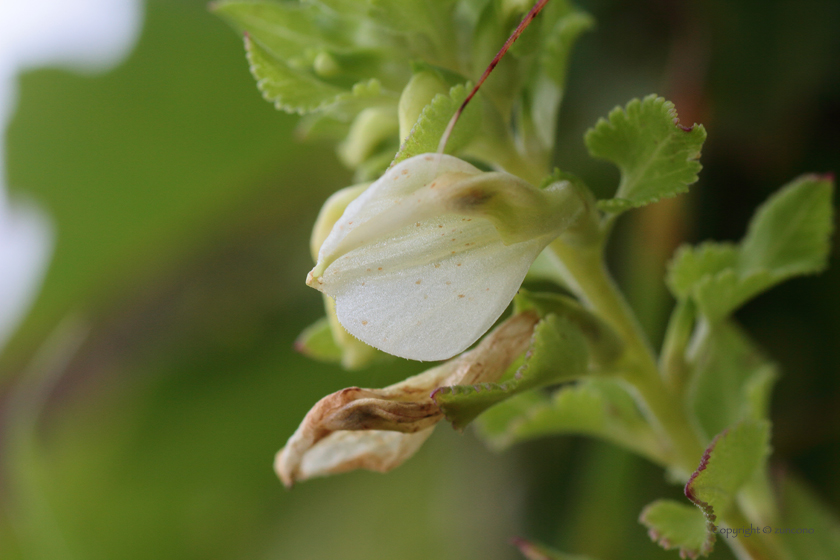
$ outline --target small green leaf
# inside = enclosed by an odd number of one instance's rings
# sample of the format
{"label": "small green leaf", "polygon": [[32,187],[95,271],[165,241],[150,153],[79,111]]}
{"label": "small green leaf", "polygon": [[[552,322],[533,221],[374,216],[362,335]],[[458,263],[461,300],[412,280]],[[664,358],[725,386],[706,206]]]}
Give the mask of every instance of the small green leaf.
{"label": "small green leaf", "polygon": [[553,549],[543,545],[532,542],[520,537],[512,539],[512,544],[518,547],[520,551],[527,560],[592,560],[591,557],[567,554]]}
{"label": "small green leaf", "polygon": [[711,325],[705,325],[707,329],[692,353],[690,363],[695,370],[688,392],[689,405],[704,432],[709,437],[742,420],[765,418],[766,414],[769,392],[776,377],[775,367],[761,352],[738,326],[731,322],[726,321]]}
{"label": "small green leaf", "polygon": [[[441,94],[436,95],[431,102],[424,108],[406,140],[394,158],[393,165],[411,157],[425,153],[432,153],[436,152],[442,136],[450,120],[473,86],[467,82],[466,86],[458,85],[451,88],[448,96]],[[481,103],[480,96],[476,96],[463,112],[446,145],[445,153],[453,154],[466,145],[479,130],[481,123]]]}
{"label": "small green leaf", "polygon": [[663,452],[653,431],[641,414],[633,398],[617,380],[604,378],[595,378],[581,381],[574,385],[561,388],[549,398],[538,393],[527,393],[500,404],[489,410],[480,418],[479,433],[491,447],[500,450],[519,442],[551,435],[568,434],[584,434],[602,438],[658,462],[662,462]]}
{"label": "small green leaf", "polygon": [[795,180],[768,199],[759,209],[751,221],[747,234],[739,245],[712,243],[703,244],[695,248],[683,247],[678,251],[669,268],[668,285],[678,299],[693,298],[702,314],[713,322],[721,320],[749,300],[773,286],[793,276],[818,272],[825,267],[830,249],[829,242],[833,220],[831,203],[833,184],[829,178],[808,175]]}
{"label": "small green leaf", "polygon": [[251,71],[264,98],[273,103],[275,107],[286,112],[301,114],[328,109],[333,110],[340,106],[344,109],[354,113],[368,106],[384,103],[390,99],[384,94],[378,81],[374,79],[356,84],[349,90],[332,85],[319,79],[310,73],[292,68],[285,62],[273,56],[256,42],[246,37],[245,44]]}
{"label": "small green leaf", "polygon": [[735,244],[706,242],[696,246],[683,245],[678,249],[669,266],[667,281],[669,287],[674,295],[680,299],[684,299],[691,295],[693,289],[704,277],[713,276],[725,270],[735,267],[737,263],[739,248]]}
{"label": "small green leaf", "polygon": [[770,423],[765,420],[746,420],[724,431],[715,438],[706,450],[697,469],[691,476],[684,489],[685,495],[701,509],[705,515],[709,531],[715,531],[717,516],[725,514],[732,504],[738,491],[765,462],[770,453],[769,441],[770,437]]}
{"label": "small green leaf", "polygon": [[584,137],[591,156],[608,160],[617,165],[621,171],[621,180],[615,196],[620,202],[605,201],[601,206],[603,210],[612,212],[645,205],[666,197],[672,197],[688,190],[688,186],[696,182],[701,166],[698,161],[706,133],[702,125],[687,127],[680,125],[673,103],[651,94],[643,100],[633,99],[624,109],[616,108],[610,113],[607,120],[601,119]]}
{"label": "small green leaf", "polygon": [[307,73],[291,68],[286,62],[274,57],[258,44],[246,36],[245,45],[251,72],[257,81],[257,85],[266,100],[273,102],[278,109],[291,113],[296,112],[301,114],[318,110],[334,103],[340,94],[346,93],[340,88],[322,81]]}
{"label": "small green leaf", "polygon": [[513,379],[503,383],[487,383],[471,386],[456,386],[439,388],[432,396],[454,428],[461,430],[479,415],[490,407],[519,393],[547,385],[575,379],[586,373],[588,359],[585,340],[579,329],[567,319],[551,314],[540,321],[535,328],[532,344],[524,363],[518,370]]}
{"label": "small green leaf", "polygon": [[335,342],[328,318],[322,317],[303,331],[298,337],[295,342],[295,349],[301,353],[309,357],[320,361],[332,363],[340,363],[342,356],[342,350]]}
{"label": "small green leaf", "polygon": [[652,540],[667,550],[678,548],[681,558],[689,558],[693,560],[701,556],[707,556],[712,552],[715,540],[715,534],[707,530],[705,517],[697,508],[681,503],[670,500],[657,500],[644,508],[638,520],[648,528],[648,533]]}
{"label": "small green leaf", "polygon": [[335,42],[335,34],[329,36],[316,23],[317,14],[311,6],[304,6],[288,3],[257,1],[225,1],[212,4],[212,10],[239,30],[248,34],[274,56],[288,62],[314,58],[314,50],[318,48],[338,48],[342,45]]}
{"label": "small green leaf", "polygon": [[829,238],[833,228],[832,203],[833,184],[831,178],[808,175],[796,179],[769,198],[757,211],[752,219],[746,236],[742,241],[738,268],[741,275],[764,270],[770,271],[779,279],[797,275],[819,272],[825,268],[830,248]]}

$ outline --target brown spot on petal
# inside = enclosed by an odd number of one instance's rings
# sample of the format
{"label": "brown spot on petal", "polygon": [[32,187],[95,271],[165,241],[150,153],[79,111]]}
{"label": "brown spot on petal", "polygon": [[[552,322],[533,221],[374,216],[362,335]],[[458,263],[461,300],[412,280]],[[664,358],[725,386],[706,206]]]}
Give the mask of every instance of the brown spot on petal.
{"label": "brown spot on petal", "polygon": [[368,323],[368,321],[364,320],[362,320],[361,323],[363,325],[367,325]]}
{"label": "brown spot on petal", "polygon": [[379,268],[376,270],[381,271],[384,269],[382,267],[377,267]]}
{"label": "brown spot on petal", "polygon": [[460,294],[459,293],[458,298],[463,298],[466,296],[462,294]]}
{"label": "brown spot on petal", "polygon": [[420,285],[421,284],[421,280],[419,278],[416,282],[417,285]]}

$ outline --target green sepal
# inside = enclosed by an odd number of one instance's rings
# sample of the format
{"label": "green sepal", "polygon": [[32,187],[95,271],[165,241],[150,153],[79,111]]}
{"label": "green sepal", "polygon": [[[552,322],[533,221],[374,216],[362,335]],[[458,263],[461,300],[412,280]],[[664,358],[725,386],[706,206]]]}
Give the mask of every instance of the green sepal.
{"label": "green sepal", "polygon": [[472,386],[456,386],[439,388],[432,394],[433,398],[455,429],[461,430],[484,411],[496,404],[522,392],[552,384],[573,380],[586,374],[588,358],[585,340],[579,329],[567,318],[549,314],[536,325],[532,342],[524,362],[512,379],[502,383],[484,383]]}
{"label": "green sepal", "polygon": [[716,535],[707,530],[705,517],[697,508],[678,502],[663,499],[655,501],[644,508],[640,516],[639,521],[648,528],[648,533],[652,540],[666,550],[679,549],[680,557],[694,560],[700,556],[708,556],[713,550]]}
{"label": "green sepal", "polygon": [[725,515],[734,502],[737,494],[741,487],[752,478],[759,468],[763,468],[770,453],[770,422],[765,420],[745,420],[717,435],[706,450],[698,467],[691,476],[684,489],[685,496],[697,505],[706,517],[707,529],[711,532],[716,531],[718,516]]}
{"label": "green sepal", "polygon": [[[423,109],[407,138],[395,156],[392,165],[417,155],[437,152],[442,136],[449,122],[472,88],[471,83],[464,85],[456,85],[449,90],[449,95],[439,94]],[[478,94],[465,109],[446,144],[445,153],[452,154],[465,147],[481,127],[481,98]]]}
{"label": "green sepal", "polygon": [[775,285],[793,276],[820,272],[826,265],[830,248],[829,238],[833,227],[832,203],[833,183],[830,178],[808,175],[794,180],[772,196],[759,208],[752,219],[746,237],[737,245],[726,243],[705,243],[696,247],[684,246],[678,250],[669,267],[667,282],[672,292],[679,299],[692,298],[703,315],[713,322],[721,320],[746,302]]}
{"label": "green sepal", "polygon": [[322,317],[305,329],[301,333],[295,341],[294,346],[297,351],[306,356],[319,361],[330,363],[340,363],[342,358],[342,350],[335,342],[330,325],[330,320],[326,317]]}
{"label": "green sepal", "polygon": [[501,450],[519,442],[553,435],[570,434],[595,436],[613,443],[662,464],[665,456],[658,437],[641,414],[634,399],[619,381],[609,378],[590,378],[557,390],[551,397],[537,392],[520,395],[489,410],[479,419],[478,432],[491,448]]}
{"label": "green sepal", "polygon": [[622,356],[624,347],[623,341],[613,328],[592,313],[571,297],[553,293],[540,293],[530,292],[521,288],[514,300],[514,309],[516,313],[532,309],[536,310],[542,317],[552,314],[566,318],[577,327],[585,339],[591,360],[596,367],[606,368],[615,363]]}
{"label": "green sepal", "polygon": [[520,537],[511,540],[511,543],[518,547],[520,551],[527,560],[594,560],[591,557],[564,553],[551,548],[544,545],[535,543]]}
{"label": "green sepal", "polygon": [[681,126],[673,103],[655,95],[649,95],[642,100],[634,99],[623,109],[618,107],[609,114],[608,119],[600,119],[596,125],[586,133],[585,142],[591,156],[609,160],[620,168],[621,180],[614,198],[598,203],[602,210],[613,213],[653,203],[664,197],[673,197],[688,190],[688,186],[696,182],[701,166],[698,161],[706,133],[703,125]]}

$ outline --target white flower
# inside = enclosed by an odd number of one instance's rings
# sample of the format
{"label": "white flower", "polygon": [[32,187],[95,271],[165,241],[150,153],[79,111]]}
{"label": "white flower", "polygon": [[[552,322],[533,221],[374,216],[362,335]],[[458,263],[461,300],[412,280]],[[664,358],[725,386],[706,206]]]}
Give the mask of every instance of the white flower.
{"label": "white flower", "polygon": [[349,205],[321,246],[316,267],[309,273],[307,284],[334,298],[339,321],[348,332],[370,345],[391,354],[415,360],[443,360],[464,351],[493,325],[512,299],[533,261],[548,243],[570,226],[583,212],[585,203],[576,190],[563,181],[541,190],[507,173],[484,172],[453,156],[426,154],[407,159],[389,170]]}

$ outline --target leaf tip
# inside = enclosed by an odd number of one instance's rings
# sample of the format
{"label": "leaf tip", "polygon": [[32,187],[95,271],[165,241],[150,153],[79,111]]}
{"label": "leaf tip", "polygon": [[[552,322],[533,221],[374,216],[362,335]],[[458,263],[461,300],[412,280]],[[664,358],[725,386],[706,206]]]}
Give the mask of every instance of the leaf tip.
{"label": "leaf tip", "polygon": [[680,120],[678,117],[674,117],[673,122],[675,126],[685,132],[691,132],[694,130],[695,124],[688,126],[681,124]]}
{"label": "leaf tip", "polygon": [[707,502],[699,498],[694,491],[693,484],[696,479],[707,467],[712,453],[719,440],[728,434],[729,430],[728,428],[715,437],[706,449],[697,468],[691,475],[685,486],[684,491],[685,496],[703,511],[707,519],[711,532],[716,529],[714,522],[716,518],[713,507]]}

